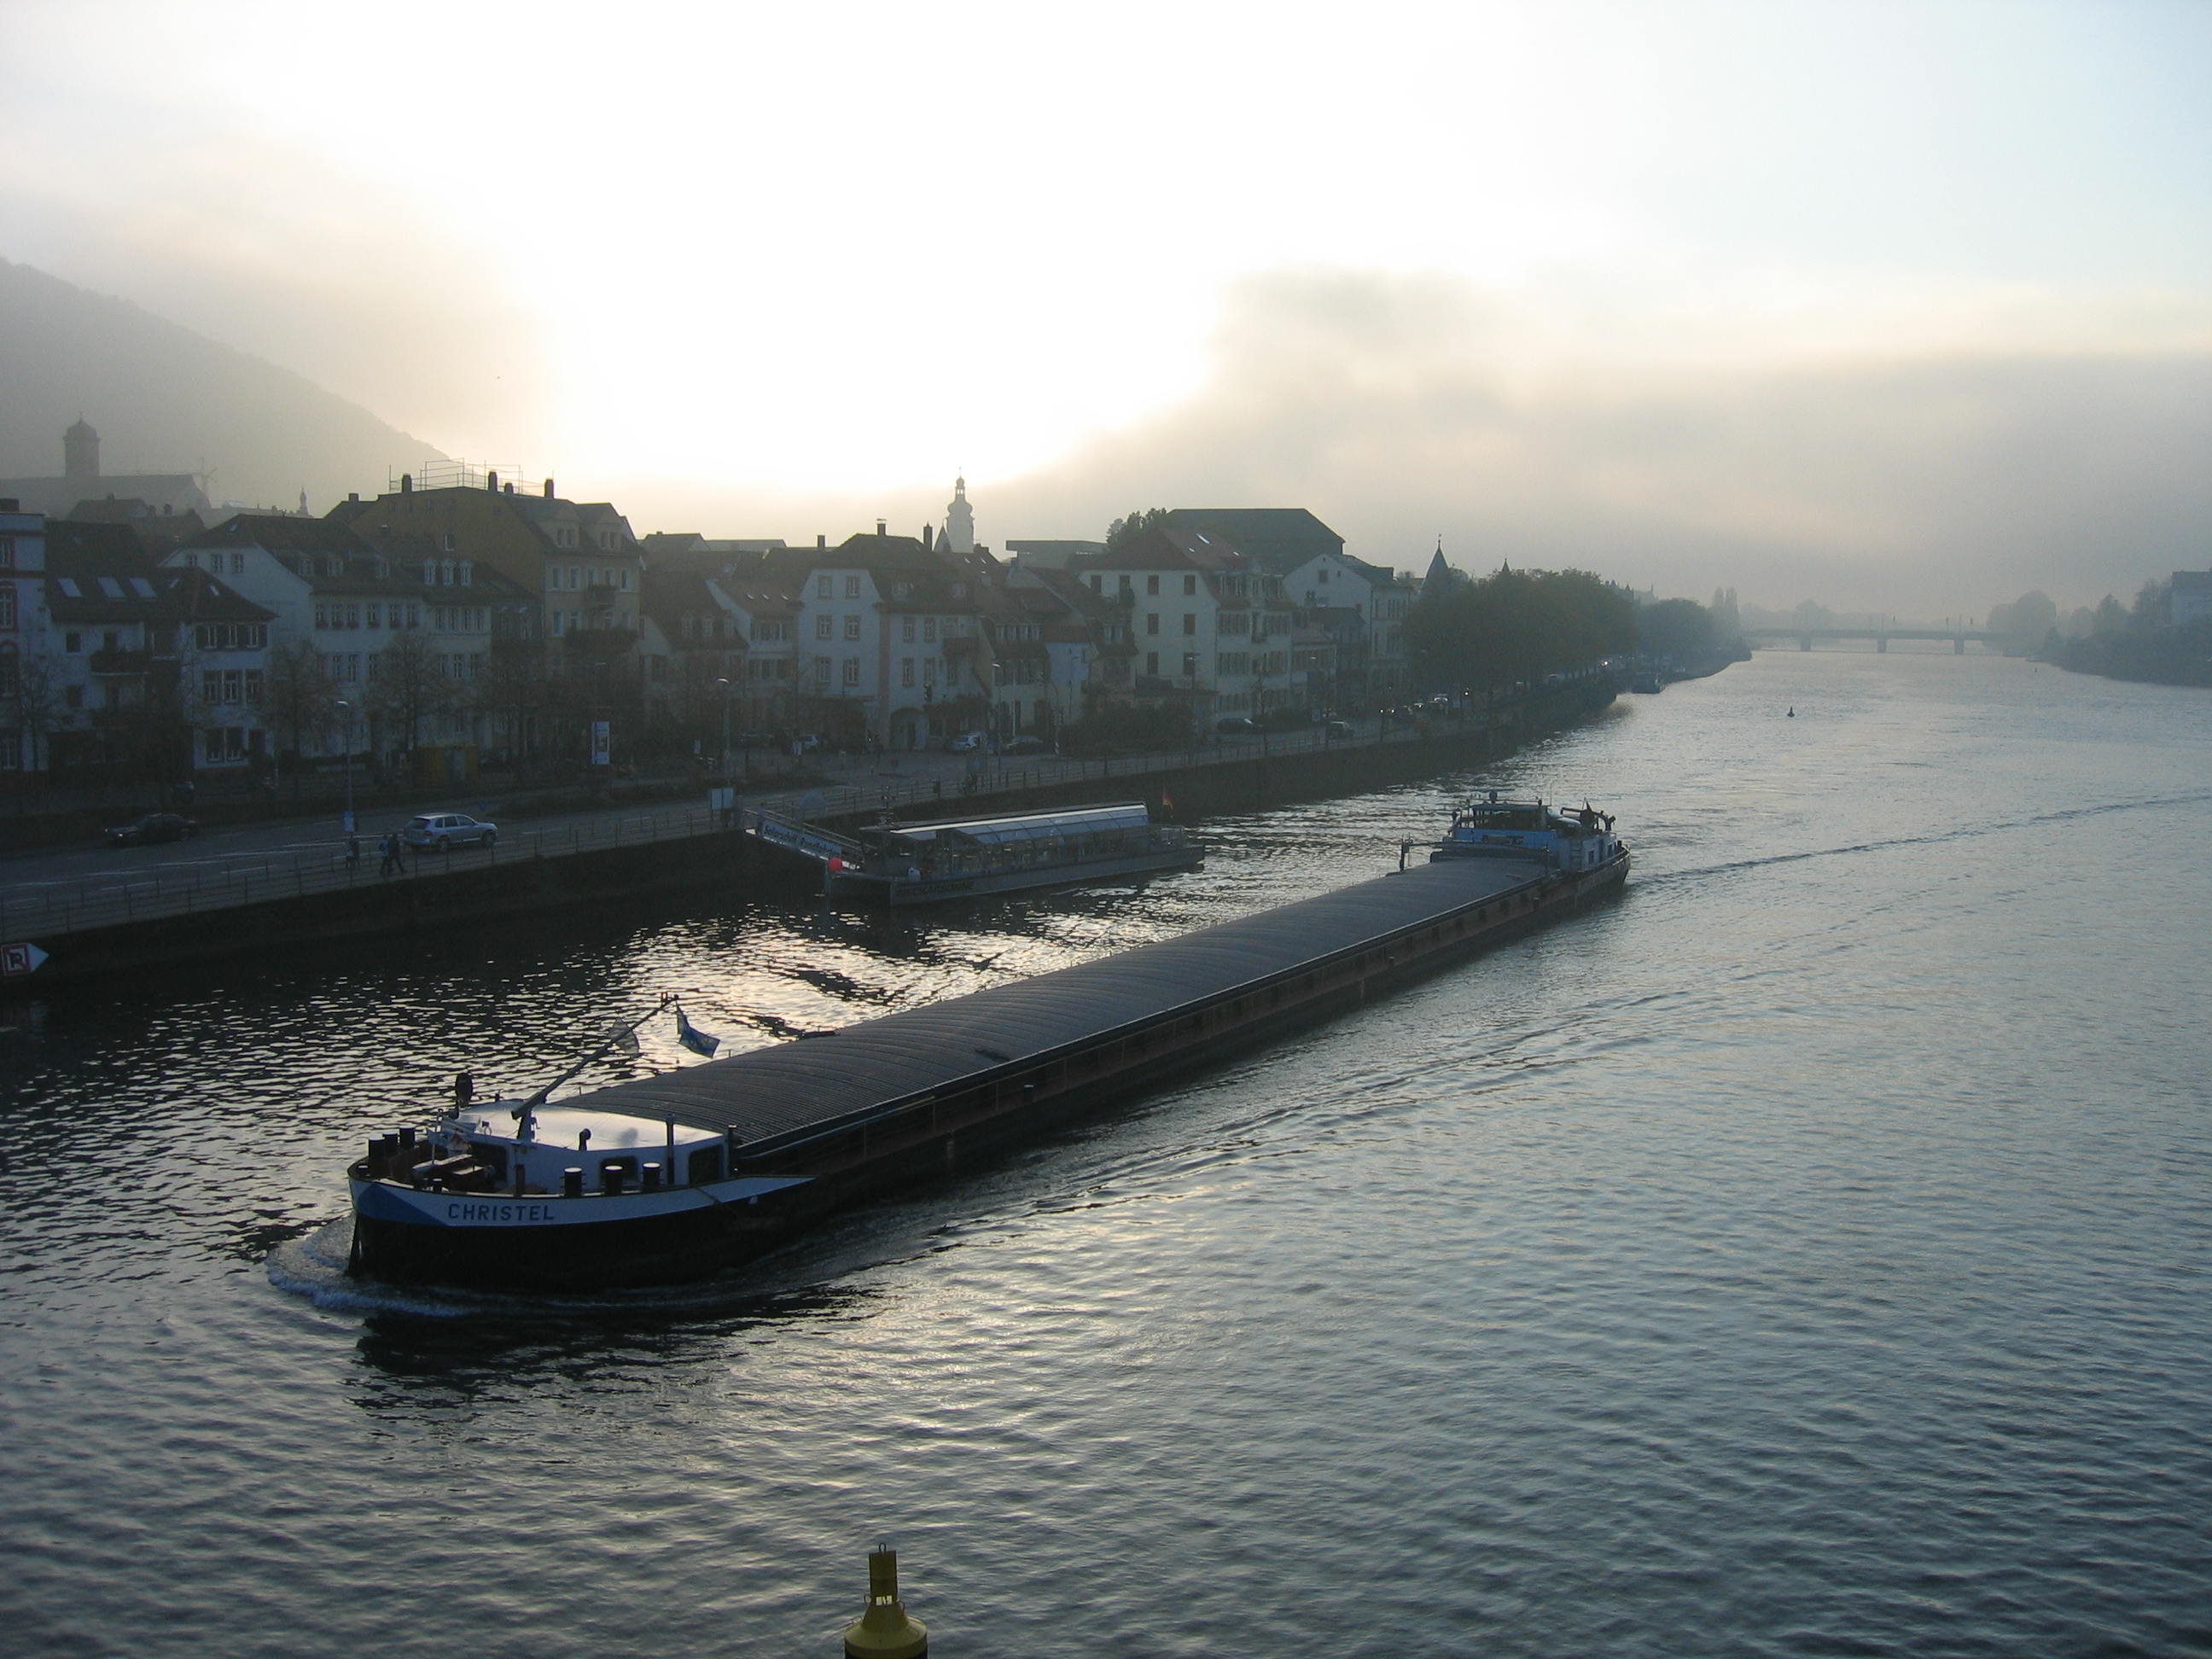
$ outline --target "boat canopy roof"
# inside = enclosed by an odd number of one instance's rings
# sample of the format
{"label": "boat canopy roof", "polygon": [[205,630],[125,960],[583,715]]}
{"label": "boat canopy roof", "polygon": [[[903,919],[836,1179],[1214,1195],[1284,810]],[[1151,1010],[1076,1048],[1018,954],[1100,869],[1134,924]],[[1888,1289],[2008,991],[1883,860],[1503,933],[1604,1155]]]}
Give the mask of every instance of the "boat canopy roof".
{"label": "boat canopy roof", "polygon": [[1541,878],[1540,860],[1500,858],[1433,863],[1049,973],[812,1036],[570,1097],[559,1103],[572,1111],[626,1113],[739,1134],[755,1152],[774,1150],[933,1092],[970,1086],[993,1073],[1017,1073],[1060,1050],[1286,972],[1464,905],[1476,904]]}
{"label": "boat canopy roof", "polygon": [[924,847],[939,840],[989,846],[1147,827],[1151,821],[1147,807],[1141,801],[1039,813],[1000,816],[905,825],[874,826],[860,833],[871,839],[882,838],[904,846]]}

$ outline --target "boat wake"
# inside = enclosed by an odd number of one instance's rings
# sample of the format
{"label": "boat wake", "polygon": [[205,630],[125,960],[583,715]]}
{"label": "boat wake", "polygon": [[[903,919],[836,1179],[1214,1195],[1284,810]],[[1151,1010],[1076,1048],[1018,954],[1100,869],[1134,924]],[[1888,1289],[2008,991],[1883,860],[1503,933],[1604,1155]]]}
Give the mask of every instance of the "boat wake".
{"label": "boat wake", "polygon": [[2212,792],[2197,792],[2187,794],[2095,805],[2013,818],[1966,823],[1935,832],[1787,853],[1638,876],[1638,886],[1647,886],[1808,860],[1846,856],[1972,839],[1995,834],[2090,817],[2212,803]]}

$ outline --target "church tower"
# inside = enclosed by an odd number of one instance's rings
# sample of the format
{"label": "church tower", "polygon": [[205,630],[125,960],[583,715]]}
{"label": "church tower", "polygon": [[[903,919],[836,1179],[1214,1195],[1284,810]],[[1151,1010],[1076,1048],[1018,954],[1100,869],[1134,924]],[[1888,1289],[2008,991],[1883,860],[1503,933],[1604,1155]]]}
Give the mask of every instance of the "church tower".
{"label": "church tower", "polygon": [[966,498],[964,476],[957,477],[954,497],[946,508],[944,537],[953,553],[963,556],[972,555],[975,547],[973,510]]}
{"label": "church tower", "polygon": [[1461,574],[1446,561],[1439,535],[1435,552],[1424,580],[1423,592],[1441,594],[1462,577]]}
{"label": "church tower", "polygon": [[70,479],[96,479],[100,477],[99,434],[80,416],[64,433],[64,476]]}

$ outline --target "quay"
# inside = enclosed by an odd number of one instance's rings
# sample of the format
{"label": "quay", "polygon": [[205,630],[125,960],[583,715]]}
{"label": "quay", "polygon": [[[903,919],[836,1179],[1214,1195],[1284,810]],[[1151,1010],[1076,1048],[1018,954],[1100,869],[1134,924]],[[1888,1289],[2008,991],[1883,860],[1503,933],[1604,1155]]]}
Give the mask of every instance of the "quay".
{"label": "quay", "polygon": [[[20,947],[34,945],[43,960],[33,972],[0,977],[0,991],[44,994],[50,988],[173,963],[437,930],[496,917],[546,914],[672,893],[795,891],[800,889],[780,860],[751,856],[726,817],[702,804],[617,812],[542,828],[504,823],[496,847],[416,859],[404,877],[381,878],[372,842],[363,859],[349,862],[339,846],[198,862],[155,872],[127,866],[69,883],[9,883],[0,893],[0,963],[22,961]],[[1609,680],[1543,692],[1428,726],[1346,740],[1304,732],[1185,751],[1088,760],[1042,759],[992,767],[971,795],[935,781],[879,773],[858,782],[741,795],[743,806],[836,827],[860,826],[887,809],[922,817],[1172,796],[1178,816],[1244,810],[1276,801],[1355,793],[1480,764],[1536,736],[1596,714],[1614,699]]]}
{"label": "quay", "polygon": [[769,1250],[834,1209],[938,1177],[1106,1102],[1293,1030],[1308,1030],[1474,952],[1559,919],[1619,890],[1630,861],[1624,849],[1597,866],[1571,874],[1516,858],[1443,860],[1008,985],[694,1066],[563,1097],[556,1104],[563,1118],[665,1124],[672,1148],[681,1127],[723,1138],[734,1202],[682,1184],[652,1195],[650,1216],[605,1221],[597,1207],[635,1200],[586,1197],[553,1205],[478,1203],[366,1179],[357,1165],[355,1265],[377,1279],[566,1289],[698,1276]]}

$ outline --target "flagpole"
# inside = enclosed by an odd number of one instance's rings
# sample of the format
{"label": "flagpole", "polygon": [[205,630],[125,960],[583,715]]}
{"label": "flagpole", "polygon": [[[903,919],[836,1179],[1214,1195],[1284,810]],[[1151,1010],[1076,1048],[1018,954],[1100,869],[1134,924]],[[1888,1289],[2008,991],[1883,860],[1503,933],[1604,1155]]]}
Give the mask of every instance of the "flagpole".
{"label": "flagpole", "polygon": [[655,1008],[615,1029],[601,1043],[525,1100],[520,1106],[511,1109],[511,1115],[519,1124],[516,1139],[526,1142],[534,1139],[534,1115],[537,1108],[545,1103],[555,1089],[582,1072],[644,1024],[678,1000],[672,994],[663,993]]}

